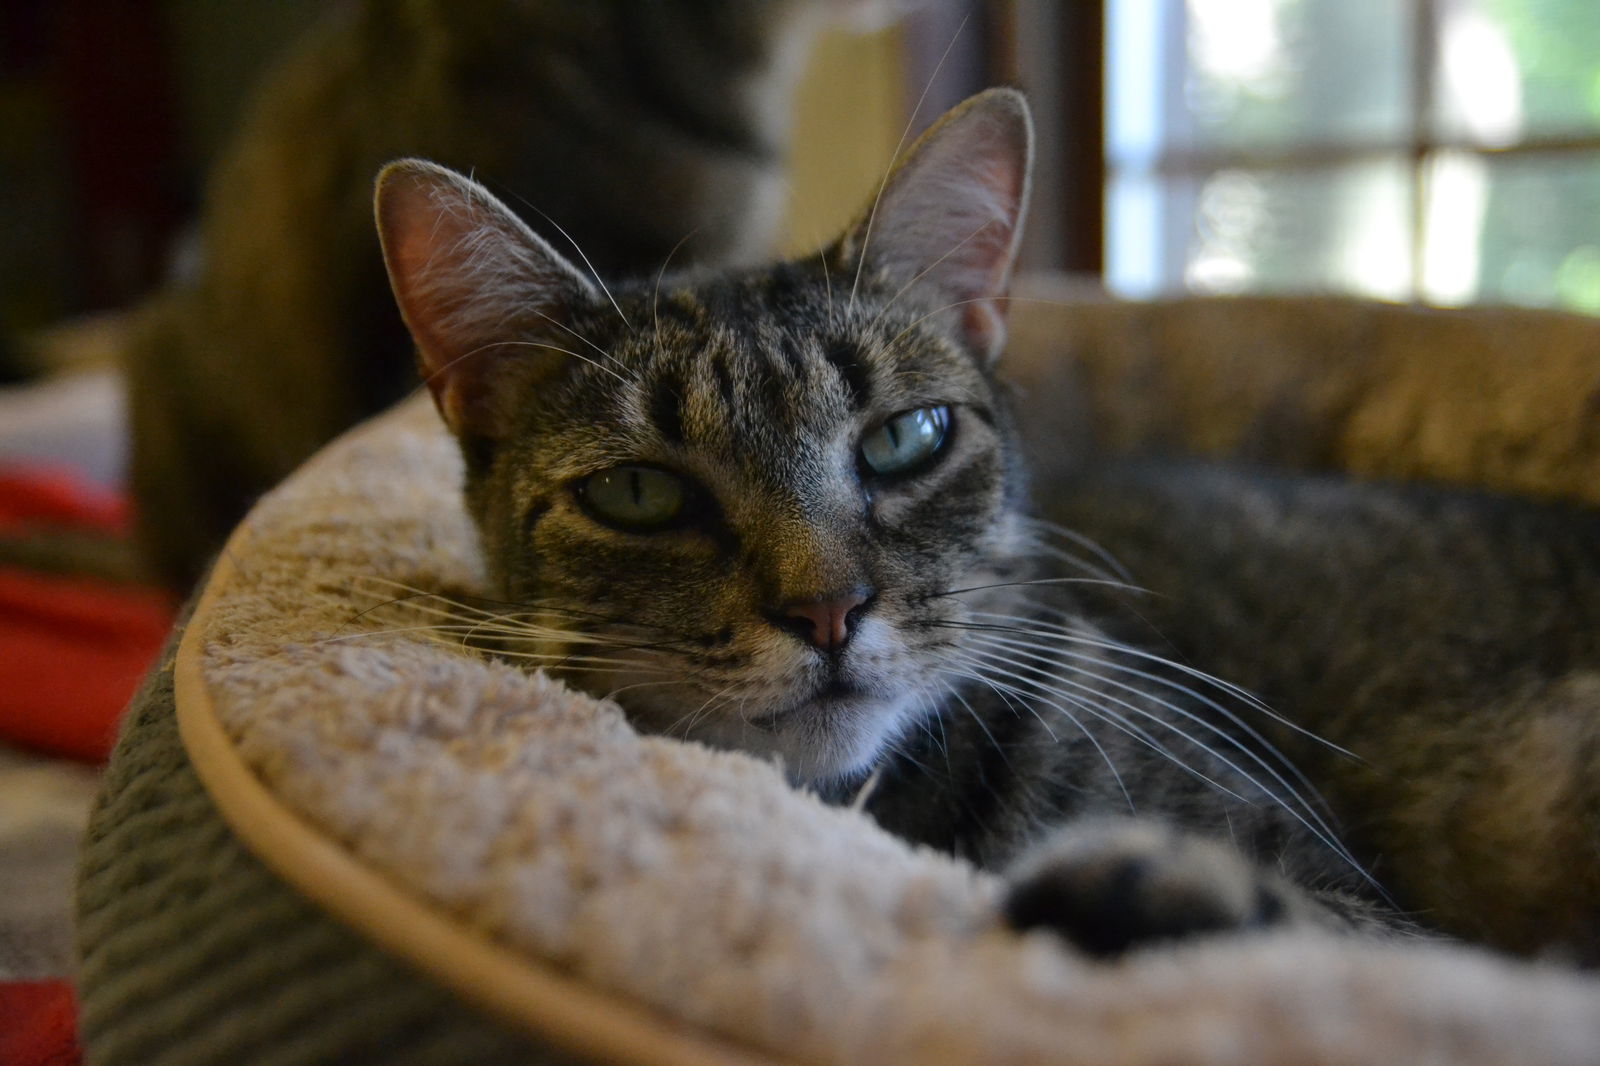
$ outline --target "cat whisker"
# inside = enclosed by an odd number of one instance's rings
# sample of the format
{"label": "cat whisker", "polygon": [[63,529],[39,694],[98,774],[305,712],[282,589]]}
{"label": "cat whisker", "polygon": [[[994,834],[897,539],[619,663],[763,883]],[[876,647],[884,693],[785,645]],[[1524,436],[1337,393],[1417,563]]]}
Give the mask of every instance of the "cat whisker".
{"label": "cat whisker", "polygon": [[573,329],[569,325],[550,315],[538,309],[534,309],[535,315],[561,330],[580,342],[589,346],[599,355],[618,367],[626,369],[626,365],[614,355],[595,343],[587,337]]}
{"label": "cat whisker", "polygon": [[[939,746],[945,760],[947,773],[953,773],[950,756],[949,739],[943,715],[940,711],[939,704],[933,693],[928,693],[923,724],[931,740],[934,725],[938,727]],[[942,676],[935,674],[932,679],[947,695],[955,696],[955,686]]]}
{"label": "cat whisker", "polygon": [[[632,381],[614,369],[571,349],[545,343],[530,341],[504,340],[490,343],[468,352],[428,376],[428,381],[457,362],[490,348],[508,347],[540,348],[560,352],[607,374],[625,386],[631,385]],[[626,369],[624,364],[612,357],[611,362]]]}
{"label": "cat whisker", "polygon": [[[1293,762],[1269,740],[1236,713],[1202,693],[1170,678],[1121,663],[1107,657],[1070,650],[1059,646],[1060,634],[1042,632],[1029,640],[1000,636],[991,632],[974,640],[1026,651],[1050,662],[1064,660],[1089,663],[1136,677],[1188,696],[1226,719],[1276,758],[1308,788],[1315,792],[1310,782]],[[1156,699],[1154,693],[1105,678],[1103,679]],[[1106,642],[1110,651],[1130,651],[1114,642]]]}
{"label": "cat whisker", "polygon": [[[508,611],[490,611],[440,593],[417,589],[404,583],[373,577],[372,584],[407,590],[407,596],[394,598],[357,613],[347,624],[351,624],[385,606],[406,602],[408,610],[477,626],[480,632],[503,636],[578,640],[638,647],[665,647],[690,643],[684,639],[632,640],[613,634],[579,629],[543,626],[525,619],[542,614],[567,615],[609,627],[664,631],[662,627],[616,618],[596,612],[563,606],[534,603],[510,604],[485,597],[477,597],[487,603],[505,604],[515,609]],[[432,603],[416,601],[436,601],[446,607],[435,607]]]}
{"label": "cat whisker", "polygon": [[[1043,689],[1064,696],[1056,686],[1063,684],[1094,693],[1166,728],[1218,761],[1269,796],[1316,837],[1366,877],[1370,877],[1338,839],[1336,832],[1302,793],[1274,767],[1262,755],[1205,718],[1147,690],[1089,670],[1073,668],[1080,674],[1150,701],[1217,736],[1268,775],[1288,799],[1221,752],[1160,715],[1060,675],[1047,667],[1061,666],[1048,654],[1018,652],[1033,663],[993,651],[995,647],[1011,646],[1018,642],[995,642],[978,637],[973,643],[991,647],[987,655],[1029,673]],[[1246,730],[1310,789],[1320,805],[1326,806],[1304,775],[1279,750],[1224,709],[1210,704]],[[1244,798],[1176,759],[1177,764],[1238,799]],[[1117,669],[1118,664],[1095,658],[1094,663]],[[1165,679],[1136,671],[1142,677],[1159,682]],[[1027,645],[1048,652],[1054,649],[1041,645]]]}
{"label": "cat whisker", "polygon": [[[959,700],[992,746],[1009,768],[1014,769],[1005,750],[988,726],[981,713],[976,710],[956,689],[952,688],[958,695]],[[986,675],[980,672],[964,671],[947,671],[954,676],[981,683],[992,690],[1014,713],[1019,713],[1017,705],[1011,700],[1011,695],[996,684]],[[1048,726],[1041,720],[1041,724],[1049,732]]]}
{"label": "cat whisker", "polygon": [[1108,549],[1081,533],[1059,524],[1035,517],[1023,517],[1022,522],[1031,529],[1066,539],[1096,556],[1112,571],[1125,582],[1133,583],[1135,579],[1131,572]]}
{"label": "cat whisker", "polygon": [[905,293],[913,288],[928,274],[990,227],[996,224],[996,220],[990,219],[968,234],[940,256],[930,262],[907,282],[886,302],[866,328],[870,331],[874,329]]}
{"label": "cat whisker", "polygon": [[486,608],[473,605],[439,591],[420,588],[395,580],[372,575],[356,575],[356,580],[406,592],[408,596],[398,597],[388,602],[409,601],[419,599],[431,599],[483,617],[496,618],[511,618],[539,613],[553,613],[600,621],[605,623],[626,624],[641,628],[656,629],[665,628],[640,622],[624,620],[598,612],[563,604],[559,605],[542,600],[514,601],[499,600],[488,596],[457,593],[480,602],[509,610],[492,611]]}
{"label": "cat whisker", "polygon": [[710,714],[728,697],[730,692],[737,686],[731,682],[709,696],[696,709],[681,717],[661,732],[668,737],[682,726],[682,735],[686,737],[690,736],[694,726],[704,717]]}
{"label": "cat whisker", "polygon": [[503,624],[487,618],[467,618],[456,620],[457,616],[444,612],[432,612],[420,607],[421,613],[432,613],[449,620],[377,629],[364,629],[354,633],[342,633],[326,638],[321,642],[346,641],[360,637],[409,632],[423,632],[460,634],[459,644],[466,646],[475,638],[509,638],[521,640],[550,640],[615,648],[657,650],[678,650],[670,646],[676,642],[635,640],[615,635],[560,628],[539,626],[527,623]]}
{"label": "cat whisker", "polygon": [[828,325],[832,328],[837,327],[834,305],[833,290],[831,282],[831,275],[828,263],[828,249],[825,247],[817,253],[823,273],[826,293]]}
{"label": "cat whisker", "polygon": [[[1107,723],[1176,762],[1183,765],[1170,751],[1145,729],[1127,720],[1124,716],[1113,713],[1104,707],[1068,693],[1055,693],[1099,717]],[[1003,661],[1003,657],[981,650],[976,653],[969,651],[964,654],[964,661],[981,672],[993,671],[997,662]],[[1027,678],[1005,671],[1019,681],[1032,684],[1036,687],[1040,677],[1035,670],[1035,682],[1028,682]],[[1228,791],[1225,787],[1217,783],[1217,788]],[[1205,778],[1209,783],[1216,784]]]}
{"label": "cat whisker", "polygon": [[[539,615],[571,616],[583,623],[642,631],[666,632],[666,627],[624,619],[580,608],[530,603],[515,606],[515,610],[489,611],[430,591],[406,596],[361,611],[357,618],[389,605],[406,602],[406,609],[438,618],[458,618],[463,622],[478,621],[497,627],[496,631],[514,635],[524,632],[543,632],[547,634],[594,634],[596,639],[607,639],[590,630],[543,626],[530,620]],[[464,613],[417,602],[425,599],[435,600]],[[674,640],[662,640],[658,643],[674,643]]]}
{"label": "cat whisker", "polygon": [[661,348],[659,315],[658,310],[659,291],[662,281],[670,263],[676,252],[703,228],[698,226],[686,233],[672,246],[657,272],[652,288],[651,301],[651,311],[653,327],[653,340],[657,350]]}
{"label": "cat whisker", "polygon": [[878,786],[882,776],[882,764],[874,768],[847,804],[848,809],[859,812],[863,810]]}
{"label": "cat whisker", "polygon": [[[1236,714],[1202,694],[1177,682],[1103,657],[1077,653],[1045,643],[994,638],[992,634],[988,639],[976,639],[975,643],[1007,648],[1038,662],[1071,669],[1081,676],[1096,680],[1138,697],[1142,697],[1219,737],[1264,771],[1329,832],[1333,832],[1315,811],[1328,809],[1325,800],[1301,769],[1276,746]],[[1208,707],[1233,724],[1260,748],[1259,752],[1214,723],[1148,689],[1122,681],[1077,663],[1081,663],[1137,677],[1147,682],[1174,690]],[[1157,718],[1165,726],[1179,733],[1270,794],[1277,794],[1255,777],[1165,720]],[[1266,760],[1271,757],[1310,794],[1310,800],[1275,767]],[[1078,685],[1050,671],[1047,675],[1054,681]]]}
{"label": "cat whisker", "polygon": [[[1038,694],[996,678],[992,670],[981,658],[969,655],[958,657],[953,661],[968,668],[961,676],[980,681],[997,694],[1014,711],[1019,703],[1032,714],[1054,743],[1059,741],[1049,724],[1030,702]],[[1059,713],[1082,734],[1085,740],[1096,750],[1122,794],[1131,812],[1136,810],[1136,806],[1117,766],[1100,742],[1078,717],[1065,707],[1046,697],[1043,702]],[[1100,709],[1063,695],[1062,698],[1112,724],[1117,724]],[[985,732],[994,744],[994,739],[985,726]]]}
{"label": "cat whisker", "polygon": [[[1042,667],[992,650],[986,651],[980,661],[984,663],[1000,662],[1022,673],[1017,678],[1040,690],[1070,701],[1101,716],[1104,721],[1138,739],[1192,775],[1233,798],[1246,802],[1246,798],[1185,762],[1142,727],[1135,725],[1124,716],[1059,687],[1063,685],[1111,702],[1166,729],[1222,763],[1280,804],[1284,802],[1271,789],[1203,741],[1151,711],[1111,694],[1102,692]],[[1233,738],[1188,711],[1130,686],[1123,685],[1079,668],[1079,675],[1112,684],[1135,695],[1146,696],[1174,713],[1208,728],[1233,745],[1252,755]]]}
{"label": "cat whisker", "polygon": [[1100,578],[1038,578],[1004,582],[998,582],[942,591],[931,594],[930,598],[939,597],[951,597],[975,592],[991,590],[1000,588],[1054,585],[1081,585],[1104,586],[1142,595],[1154,595],[1151,590],[1119,581]]}
{"label": "cat whisker", "polygon": [[935,65],[923,89],[909,115],[891,158],[891,162],[880,181],[872,202],[864,228],[860,247],[854,250],[856,266],[847,313],[854,312],[861,277],[878,209],[887,186],[920,112],[944,65],[967,24],[965,15],[952,36],[951,40]]}
{"label": "cat whisker", "polygon": [[691,680],[684,678],[669,678],[661,680],[636,682],[613,689],[600,698],[607,700],[614,700],[620,693],[642,688],[676,684],[690,684]]}
{"label": "cat whisker", "polygon": [[603,279],[577,241],[558,223],[550,216],[523,197],[512,193],[522,204],[537,214],[556,230],[565,239],[585,265],[596,284],[611,304],[619,317],[631,332],[634,328],[609,289]]}
{"label": "cat whisker", "polygon": [[577,652],[529,652],[499,652],[496,657],[523,661],[550,671],[597,670],[623,669],[640,673],[654,673],[677,676],[679,672],[626,658],[599,656]]}
{"label": "cat whisker", "polygon": [[[1016,616],[994,614],[987,612],[974,612],[974,617],[989,617],[1013,622],[1023,621],[1028,623],[1028,627],[1017,632],[1049,633],[1058,638],[1123,654],[1167,667],[1237,698],[1275,722],[1348,758],[1360,760],[1358,755],[1283,716],[1246,689],[1182,663],[1133,646],[1102,638],[1089,636],[1078,628],[1050,623],[1035,619],[1021,619]],[[1052,608],[1052,613],[1065,616],[1065,612]]]}

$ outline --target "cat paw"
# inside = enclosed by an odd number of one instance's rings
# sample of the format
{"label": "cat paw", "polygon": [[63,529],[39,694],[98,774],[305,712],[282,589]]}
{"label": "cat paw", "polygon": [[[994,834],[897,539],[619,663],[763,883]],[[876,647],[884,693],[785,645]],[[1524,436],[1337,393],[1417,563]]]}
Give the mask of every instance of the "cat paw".
{"label": "cat paw", "polygon": [[1014,930],[1050,929],[1092,955],[1111,956],[1145,944],[1224,932],[1260,929],[1288,922],[1293,905],[1293,888],[1256,867],[1239,853],[1223,845],[1144,820],[1097,821],[1071,826],[1026,854],[1010,874],[1002,912]]}

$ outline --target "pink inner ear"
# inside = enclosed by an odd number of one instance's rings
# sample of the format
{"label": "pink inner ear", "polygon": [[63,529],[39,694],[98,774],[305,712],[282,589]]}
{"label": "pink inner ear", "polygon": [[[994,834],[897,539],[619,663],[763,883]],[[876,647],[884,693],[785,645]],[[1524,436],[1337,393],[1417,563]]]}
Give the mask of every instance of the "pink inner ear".
{"label": "pink inner ear", "polygon": [[974,98],[936,125],[894,176],[881,202],[877,230],[867,236],[866,255],[907,281],[930,291],[930,298],[942,305],[959,305],[959,322],[974,349],[990,357],[997,354],[1005,338],[1003,306],[1026,202],[1031,136],[1025,110],[1018,97],[1001,93]]}
{"label": "pink inner ear", "polygon": [[450,313],[436,271],[449,266],[439,261],[442,252],[459,244],[463,235],[453,212],[435,202],[435,188],[426,178],[397,177],[384,188],[379,213],[385,253],[392,285],[401,314],[416,344],[420,372],[444,421],[458,436],[483,419],[473,394],[479,390],[465,364],[471,361],[457,337],[453,342],[445,328]]}
{"label": "pink inner ear", "polygon": [[449,386],[462,354],[470,348],[470,340],[462,336],[455,314],[466,293],[468,273],[461,250],[472,225],[455,190],[443,186],[429,175],[404,173],[392,176],[380,190],[379,222],[388,269],[400,311],[418,346],[423,373],[434,392]]}
{"label": "pink inner ear", "polygon": [[416,342],[422,374],[443,417],[457,434],[496,438],[505,432],[504,416],[515,398],[507,395],[554,358],[516,342],[538,323],[567,318],[570,301],[585,291],[587,282],[484,188],[430,163],[399,163],[380,179],[377,214],[386,263],[401,313]]}

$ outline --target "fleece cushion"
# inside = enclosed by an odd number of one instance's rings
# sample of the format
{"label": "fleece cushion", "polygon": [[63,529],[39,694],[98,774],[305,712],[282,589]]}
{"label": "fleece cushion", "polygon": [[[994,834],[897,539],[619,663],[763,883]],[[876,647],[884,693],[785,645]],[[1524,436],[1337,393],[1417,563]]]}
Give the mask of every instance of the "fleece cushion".
{"label": "fleece cushion", "polygon": [[431,407],[415,400],[343,437],[257,506],[225,550],[169,663],[152,677],[126,725],[86,846],[80,893],[83,1040],[93,1063],[322,1062],[969,1063],[1591,1063],[1600,1052],[1600,984],[1584,976],[1439,943],[1382,944],[1296,933],[1217,939],[1098,964],[1044,933],[1012,934],[995,921],[993,877],[886,835],[861,813],[825,806],[752,757],[635,733],[618,708],[464,649],[456,627],[473,618],[458,594],[484,591],[475,537],[458,499],[460,461]]}

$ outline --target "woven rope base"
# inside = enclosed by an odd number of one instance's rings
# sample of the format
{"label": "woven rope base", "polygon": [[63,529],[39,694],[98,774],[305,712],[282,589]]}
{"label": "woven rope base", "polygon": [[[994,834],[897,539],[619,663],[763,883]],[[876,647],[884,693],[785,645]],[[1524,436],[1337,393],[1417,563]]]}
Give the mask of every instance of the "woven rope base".
{"label": "woven rope base", "polygon": [[100,1066],[211,1066],[218,1063],[301,1064],[551,1064],[575,1062],[479,1013],[308,903],[244,848],[213,807],[183,750],[174,715],[172,656],[175,640],[162,668],[153,673],[133,704],[84,843],[79,888],[81,1038],[90,1062]]}

